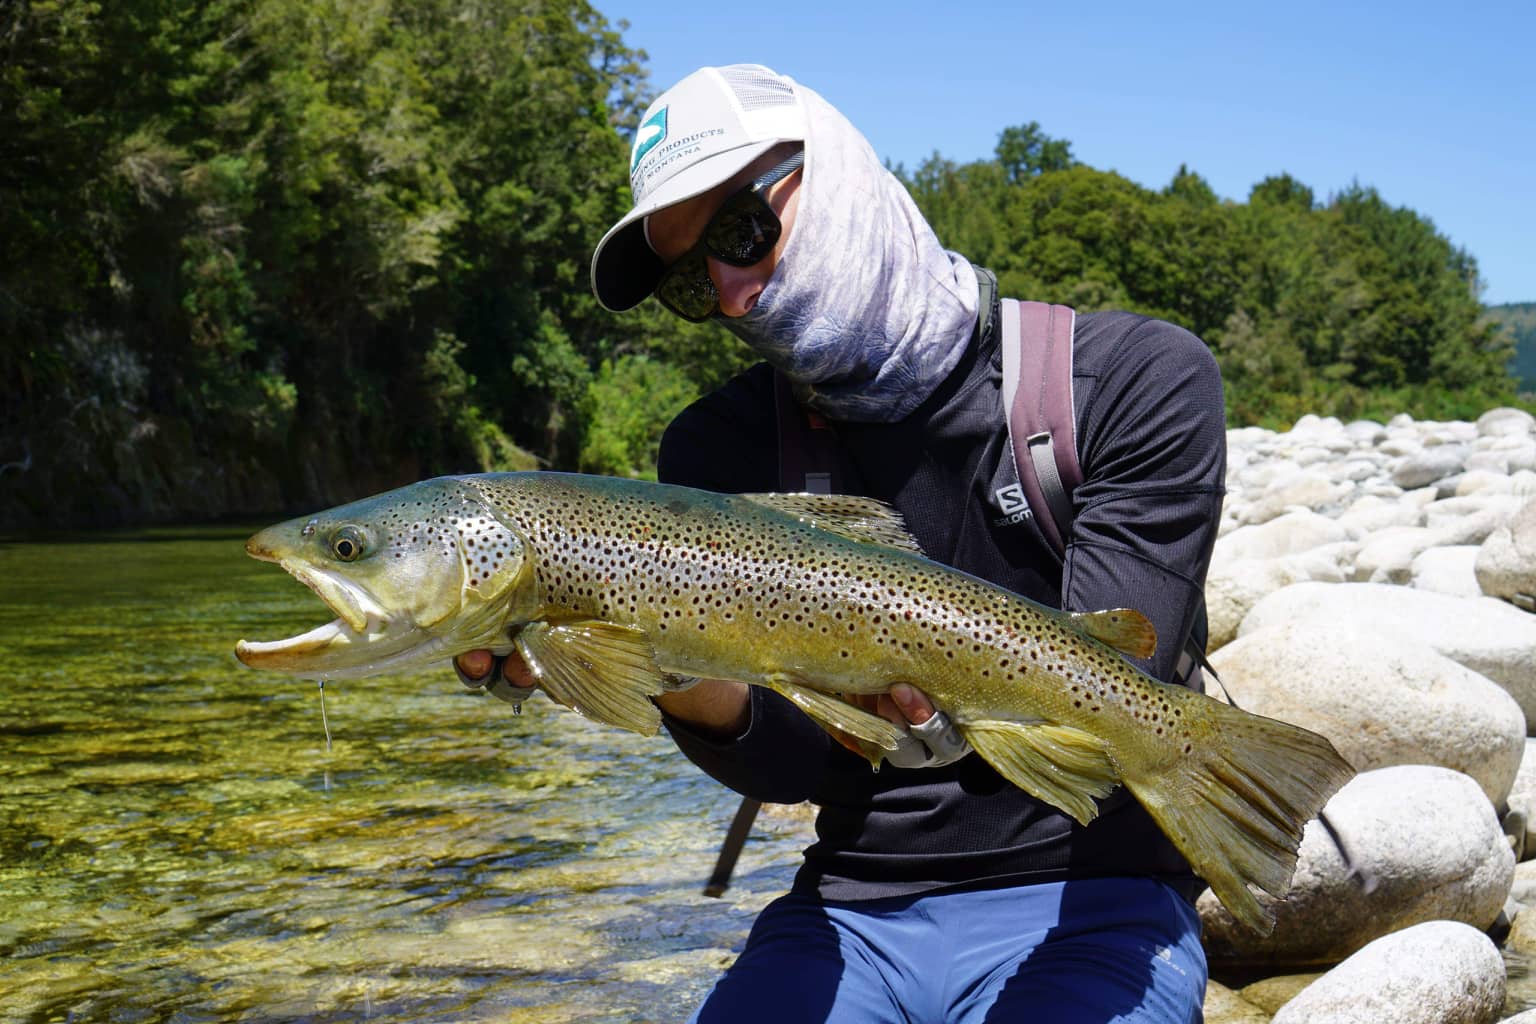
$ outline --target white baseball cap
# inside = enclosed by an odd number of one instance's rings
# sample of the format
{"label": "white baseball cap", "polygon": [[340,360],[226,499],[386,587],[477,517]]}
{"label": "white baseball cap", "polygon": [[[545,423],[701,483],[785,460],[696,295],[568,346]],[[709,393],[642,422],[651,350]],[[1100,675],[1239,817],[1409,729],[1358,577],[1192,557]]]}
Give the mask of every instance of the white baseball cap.
{"label": "white baseball cap", "polygon": [[661,95],[646,110],[631,151],[630,174],[634,208],[607,232],[594,251],[591,267],[591,287],[602,306],[614,311],[629,310],[653,292],[665,268],[645,238],[643,218],[658,210],[695,197],[730,179],[777,143],[806,139],[806,117],[792,81],[761,65],[741,64],[721,67],[705,67],[689,75]]}

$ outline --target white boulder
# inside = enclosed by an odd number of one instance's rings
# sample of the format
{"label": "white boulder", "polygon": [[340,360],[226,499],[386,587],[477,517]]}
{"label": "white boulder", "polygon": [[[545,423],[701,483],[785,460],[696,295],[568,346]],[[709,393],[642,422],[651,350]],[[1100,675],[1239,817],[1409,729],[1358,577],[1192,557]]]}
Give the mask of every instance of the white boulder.
{"label": "white boulder", "polygon": [[1338,962],[1378,937],[1425,921],[1452,920],[1486,930],[1497,918],[1511,889],[1515,860],[1493,808],[1474,779],[1449,769],[1429,766],[1399,766],[1362,773],[1336,794],[1325,810],[1356,866],[1374,885],[1370,889],[1348,874],[1343,856],[1327,830],[1316,820],[1307,825],[1289,895],[1282,901],[1259,897],[1277,916],[1274,933],[1264,938],[1239,925],[1208,890],[1197,901],[1211,961],[1232,964],[1302,965]]}
{"label": "white boulder", "polygon": [[1210,656],[1212,663],[1235,704],[1247,711],[1296,724],[1327,737],[1357,771],[1412,764],[1438,765],[1472,776],[1493,806],[1505,802],[1525,754],[1526,720],[1515,700],[1496,683],[1441,655],[1425,644],[1356,632],[1348,626],[1299,621],[1250,632]]}
{"label": "white boulder", "polygon": [[1506,993],[1506,969],[1498,949],[1487,935],[1462,923],[1434,920],[1376,939],[1303,990],[1276,1013],[1271,1024],[1490,1024],[1499,1019]]}
{"label": "white boulder", "polygon": [[1483,595],[1473,569],[1481,546],[1475,545],[1456,545],[1429,548],[1415,557],[1410,567],[1410,585],[1417,588],[1464,598],[1475,598]]}
{"label": "white boulder", "polygon": [[1381,584],[1304,582],[1290,585],[1261,599],[1244,619],[1238,636],[1283,623],[1307,621],[1323,624],[1344,624],[1361,636],[1372,635],[1426,643],[1440,653],[1499,683],[1517,700],[1529,723],[1536,720],[1536,616],[1493,598],[1466,599],[1414,588]]}
{"label": "white boulder", "polygon": [[1492,531],[1482,545],[1475,563],[1475,575],[1482,591],[1490,596],[1523,604],[1529,609],[1529,603],[1536,600],[1536,501],[1529,501],[1505,525]]}
{"label": "white boulder", "polygon": [[1476,422],[1475,426],[1478,434],[1486,437],[1519,436],[1536,433],[1536,418],[1526,411],[1509,407],[1499,407],[1483,413]]}

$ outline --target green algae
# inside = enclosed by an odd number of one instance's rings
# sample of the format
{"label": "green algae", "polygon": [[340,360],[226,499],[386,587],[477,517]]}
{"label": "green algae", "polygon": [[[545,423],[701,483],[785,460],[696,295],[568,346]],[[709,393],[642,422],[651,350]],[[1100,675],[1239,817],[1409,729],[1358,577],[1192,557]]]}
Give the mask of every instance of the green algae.
{"label": "green algae", "polygon": [[0,1022],[88,1021],[669,1020],[685,1017],[738,947],[757,908],[787,886],[805,825],[792,819],[768,819],[747,848],[738,884],[724,901],[698,894],[736,800],[689,765],[664,738],[647,739],[589,723],[540,700],[516,717],[507,705],[462,690],[450,671],[325,686],[332,747],[327,753],[316,685],[250,672],[232,657],[236,639],[289,636],[329,617],[319,602],[284,574],[243,556],[245,530],[212,529],[0,543]]}

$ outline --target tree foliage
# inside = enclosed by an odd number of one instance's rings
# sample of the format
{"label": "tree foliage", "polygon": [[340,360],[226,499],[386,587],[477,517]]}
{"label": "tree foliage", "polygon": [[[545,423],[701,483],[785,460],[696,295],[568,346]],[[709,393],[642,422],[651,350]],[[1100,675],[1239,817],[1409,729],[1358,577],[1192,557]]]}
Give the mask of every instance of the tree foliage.
{"label": "tree foliage", "polygon": [[1512,303],[1489,307],[1487,311],[1489,318],[1505,335],[1513,346],[1514,352],[1510,365],[1510,371],[1517,379],[1523,392],[1536,394],[1536,303]]}
{"label": "tree foliage", "polygon": [[1304,411],[1359,415],[1381,395],[1410,404],[1398,410],[1426,414],[1438,394],[1457,395],[1451,406],[1470,409],[1514,399],[1509,340],[1482,316],[1475,261],[1413,210],[1391,206],[1373,189],[1354,184],[1319,204],[1310,188],[1283,173],[1256,184],[1245,203],[1222,201],[1200,175],[1182,166],[1165,189],[1151,191],[1118,175],[1075,163],[1066,144],[1051,139],[1033,122],[1002,131],[995,159],[959,166],[936,155],[912,172],[897,171],[945,243],[997,272],[1004,294],[1064,303],[1085,311],[1122,307],[1179,323],[1202,336],[1218,355],[1228,386],[1229,414],[1235,423],[1289,423]]}
{"label": "tree foliage", "polygon": [[0,36],[0,460],[27,464],[27,473],[0,477],[0,521],[143,518],[315,503],[430,471],[571,463],[582,446],[581,411],[597,365],[614,348],[614,326],[583,287],[589,244],[626,206],[623,133],[644,87],[641,57],[585,2],[466,5],[455,0],[125,0],[106,3],[19,0]]}
{"label": "tree foliage", "polygon": [[[685,402],[751,362],[745,347],[716,326],[683,324],[651,304],[619,317],[599,309],[586,284],[591,247],[627,206],[626,143],[649,96],[643,56],[583,0],[472,3],[433,0],[16,0],[0,9],[0,526],[266,514],[329,503],[433,473],[538,466],[650,476],[661,427]],[[1188,325],[1211,344],[1224,366],[1234,422],[1287,421],[1304,411],[1375,410],[1388,401],[1420,414],[1508,399],[1512,340],[1477,304],[1476,264],[1421,217],[1356,184],[1323,201],[1287,174],[1260,181],[1243,203],[1223,200],[1189,167],[1157,192],[1077,162],[1069,145],[1030,122],[1002,130],[993,159],[959,165],[936,154],[902,178],[945,242],[998,273],[1005,294],[1070,303],[1082,310],[1125,307]]]}

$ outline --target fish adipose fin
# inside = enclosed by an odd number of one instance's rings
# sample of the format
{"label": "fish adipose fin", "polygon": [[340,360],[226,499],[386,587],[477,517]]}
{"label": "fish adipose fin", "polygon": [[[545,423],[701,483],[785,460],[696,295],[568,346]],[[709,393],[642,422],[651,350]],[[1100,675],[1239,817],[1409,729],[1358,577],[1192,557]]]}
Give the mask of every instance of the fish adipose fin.
{"label": "fish adipose fin", "polygon": [[1156,628],[1145,615],[1135,609],[1119,608],[1089,613],[1069,613],[1067,617],[1072,627],[1130,657],[1150,658],[1158,646]]}
{"label": "fish adipose fin", "polygon": [[552,699],[589,718],[647,735],[658,733],[661,714],[649,698],[665,691],[665,678],[656,663],[652,646],[644,632],[598,620],[553,624],[533,622],[519,630],[514,643],[543,689]]}
{"label": "fish adipose fin", "polygon": [[1144,774],[1127,766],[1125,783],[1233,916],[1256,933],[1267,935],[1274,929],[1274,915],[1248,887],[1255,886],[1279,900],[1288,890],[1306,822],[1317,816],[1328,799],[1355,773],[1325,738],[1300,727],[1247,713],[1192,693],[1186,699],[1200,702],[1214,719],[1212,730],[1202,730],[1202,741],[1191,745],[1184,756]]}
{"label": "fish adipose fin", "polygon": [[924,554],[916,539],[909,533],[899,512],[878,500],[860,496],[808,494],[753,493],[740,495],[746,500],[780,511],[808,524],[857,542],[879,545],[918,554]]}
{"label": "fish adipose fin", "polygon": [[1102,739],[1084,730],[1044,722],[1030,723],[984,720],[963,724],[960,730],[980,756],[1005,778],[1032,795],[1065,811],[1085,826],[1099,811],[1092,798],[1107,796],[1121,780]]}
{"label": "fish adipose fin", "polygon": [[895,750],[907,733],[903,728],[834,696],[809,688],[785,674],[775,674],[765,678],[765,685],[783,696],[824,727],[844,732],[871,746],[866,748],[872,764],[877,767],[884,751]]}

